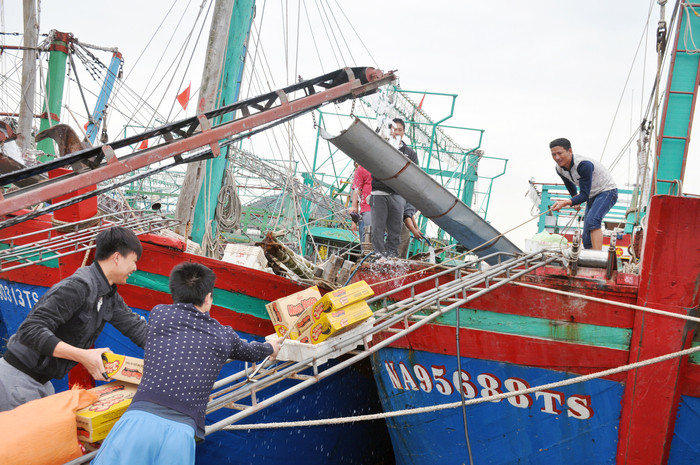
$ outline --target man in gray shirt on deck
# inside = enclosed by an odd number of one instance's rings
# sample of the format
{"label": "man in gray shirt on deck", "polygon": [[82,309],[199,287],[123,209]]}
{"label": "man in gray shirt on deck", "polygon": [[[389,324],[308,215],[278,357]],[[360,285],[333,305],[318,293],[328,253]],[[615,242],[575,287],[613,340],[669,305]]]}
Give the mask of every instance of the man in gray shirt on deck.
{"label": "man in gray shirt on deck", "polygon": [[[372,244],[376,254],[383,257],[396,258],[399,254],[400,236],[403,224],[403,214],[406,200],[372,175],[372,189],[370,202],[371,208],[371,222],[372,226],[371,235]],[[392,125],[392,137],[397,138],[399,142],[398,150],[414,163],[418,165],[418,158],[416,152],[402,141],[405,130],[405,122],[401,119],[395,118]]]}

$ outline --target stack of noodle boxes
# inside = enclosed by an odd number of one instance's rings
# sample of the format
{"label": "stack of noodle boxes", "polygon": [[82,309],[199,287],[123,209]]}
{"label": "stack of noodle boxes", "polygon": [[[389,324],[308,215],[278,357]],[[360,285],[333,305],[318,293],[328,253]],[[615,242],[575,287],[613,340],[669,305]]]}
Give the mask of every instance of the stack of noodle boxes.
{"label": "stack of noodle boxes", "polygon": [[[316,353],[310,346],[318,346],[332,336],[335,341],[351,332],[371,328],[373,322],[371,310],[365,300],[375,294],[365,281],[359,281],[348,286],[326,293],[322,298],[317,287],[312,287],[269,303],[266,307],[277,334],[268,336],[268,340],[278,336],[283,337],[289,333],[289,338],[282,347],[278,359],[299,361],[308,355]],[[298,355],[294,356],[289,352],[295,350]]]}
{"label": "stack of noodle boxes", "polygon": [[78,437],[81,441],[92,443],[104,439],[117,421],[129,406],[143,375],[143,360],[112,353],[104,353],[103,357],[105,368],[105,372],[112,381],[108,383],[91,389],[101,397],[91,405],[76,412],[78,431]]}

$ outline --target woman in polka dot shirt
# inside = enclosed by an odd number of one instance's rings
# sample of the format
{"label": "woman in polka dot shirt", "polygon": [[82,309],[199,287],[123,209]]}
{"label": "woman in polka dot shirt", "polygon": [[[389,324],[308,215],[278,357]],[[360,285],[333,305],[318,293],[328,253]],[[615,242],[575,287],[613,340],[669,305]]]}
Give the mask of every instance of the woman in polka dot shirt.
{"label": "woman in polka dot shirt", "polygon": [[145,354],[143,378],[129,408],[109,434],[92,464],[194,464],[195,435],[203,438],[205,411],[208,397],[223,365],[228,358],[256,363],[269,355],[276,356],[279,350],[279,340],[270,343],[244,342],[230,327],[222,325],[208,314],[212,305],[215,274],[202,264],[186,262],[178,265],[171,272],[169,285],[174,303],[170,305],[157,305],[150,313]]}

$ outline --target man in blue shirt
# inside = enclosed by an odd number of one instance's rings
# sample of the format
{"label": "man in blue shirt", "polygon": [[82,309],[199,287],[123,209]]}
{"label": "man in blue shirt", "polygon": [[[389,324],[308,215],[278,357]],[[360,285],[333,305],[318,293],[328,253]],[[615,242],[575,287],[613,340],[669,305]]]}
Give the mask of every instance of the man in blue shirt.
{"label": "man in blue shirt", "polygon": [[228,358],[256,363],[269,355],[276,356],[279,350],[279,340],[267,343],[245,342],[228,326],[223,326],[209,315],[212,304],[215,276],[212,270],[198,263],[187,262],[177,265],[171,272],[169,284],[174,303],[169,305],[157,305],[150,313],[144,363],[144,375],[130,406],[109,434],[92,463],[114,465],[195,464],[195,436],[203,438],[206,405],[213,386],[224,363]]}
{"label": "man in blue shirt", "polygon": [[[616,185],[610,173],[599,161],[578,155],[573,154],[570,141],[564,138],[554,139],[550,144],[552,157],[557,165],[556,170],[572,197],[567,199],[557,201],[552,207],[553,212],[565,207],[573,207],[578,210],[583,202],[587,202],[584,218],[584,225],[582,237],[584,248],[588,249],[601,250],[603,245],[602,220],[617,201],[618,193]],[[576,192],[578,185],[580,192]]]}

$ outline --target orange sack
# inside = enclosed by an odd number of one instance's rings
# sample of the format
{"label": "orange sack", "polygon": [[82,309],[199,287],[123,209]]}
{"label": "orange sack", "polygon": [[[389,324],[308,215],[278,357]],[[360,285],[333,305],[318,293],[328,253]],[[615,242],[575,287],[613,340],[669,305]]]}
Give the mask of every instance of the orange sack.
{"label": "orange sack", "polygon": [[77,436],[76,411],[89,405],[98,399],[98,394],[82,389],[73,389],[29,402],[9,411],[0,413],[0,463],[10,465],[18,464],[27,465],[59,465],[76,458],[82,455]]}

